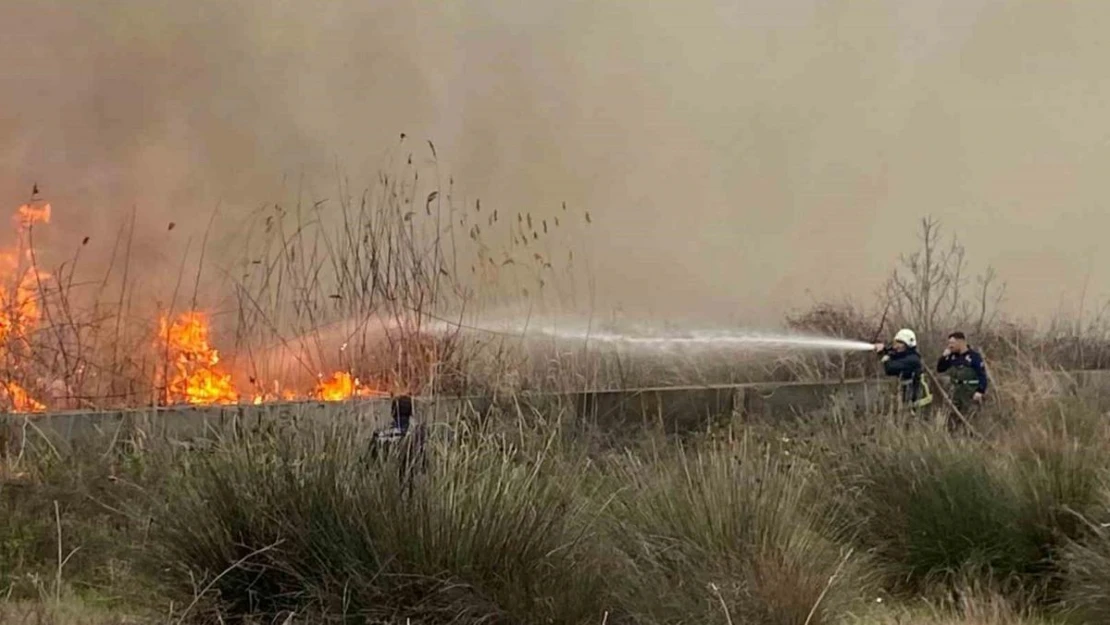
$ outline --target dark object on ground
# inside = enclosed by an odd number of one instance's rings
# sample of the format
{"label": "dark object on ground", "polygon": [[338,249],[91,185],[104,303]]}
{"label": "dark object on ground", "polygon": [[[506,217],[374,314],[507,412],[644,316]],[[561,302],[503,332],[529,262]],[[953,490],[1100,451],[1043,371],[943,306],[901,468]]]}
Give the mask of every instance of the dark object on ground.
{"label": "dark object on ground", "polygon": [[405,487],[411,494],[414,477],[427,469],[426,446],[426,427],[422,424],[412,425],[413,405],[411,396],[398,396],[391,401],[391,427],[375,432],[371,442],[370,457],[371,461],[382,461],[395,453],[400,480]]}
{"label": "dark object on ground", "polygon": [[403,432],[407,432],[410,426],[413,412],[413,405],[411,396],[406,396],[395,397],[391,403],[391,415],[393,423],[393,427]]}

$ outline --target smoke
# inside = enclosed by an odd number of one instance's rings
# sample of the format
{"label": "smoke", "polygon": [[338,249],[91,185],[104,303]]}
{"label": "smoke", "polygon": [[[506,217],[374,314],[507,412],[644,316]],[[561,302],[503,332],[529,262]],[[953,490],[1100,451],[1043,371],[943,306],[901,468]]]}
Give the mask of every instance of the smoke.
{"label": "smoke", "polygon": [[54,244],[73,247],[84,236],[108,240],[132,209],[138,217],[136,255],[174,270],[190,236],[194,247],[213,209],[229,221],[266,202],[335,198],[337,171],[356,187],[371,184],[402,131],[418,142],[431,138],[459,196],[510,212],[555,215],[563,202],[595,219],[576,243],[592,268],[596,304],[649,314],[691,314],[766,322],[813,297],[869,296],[899,255],[915,246],[918,220],[932,213],[968,244],[973,265],[995,264],[1009,284],[1008,309],[1029,315],[1055,313],[1060,297],[1075,298],[1088,280],[1094,298],[1110,253],[1100,242],[1110,217],[1102,205],[1110,128],[1103,33],[1110,31],[1110,4],[948,0],[933,3],[757,0],[684,3],[649,1],[514,3],[485,0],[457,3],[168,0],[43,0],[0,4],[3,53],[0,69],[0,195],[14,207],[36,181],[55,206]]}

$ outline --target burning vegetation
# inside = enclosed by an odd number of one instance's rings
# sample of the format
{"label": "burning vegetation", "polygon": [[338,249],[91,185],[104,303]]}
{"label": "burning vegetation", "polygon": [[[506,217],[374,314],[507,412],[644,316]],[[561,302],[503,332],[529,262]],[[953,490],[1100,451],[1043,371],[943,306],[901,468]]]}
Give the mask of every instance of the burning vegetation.
{"label": "burning vegetation", "polygon": [[[188,310],[174,315],[162,313],[157,322],[157,334],[148,341],[157,363],[149,380],[156,391],[156,403],[164,405],[182,404],[207,405],[305,400],[336,401],[389,394],[361,381],[349,371],[341,370],[319,375],[315,387],[300,392],[286,388],[276,380],[264,391],[252,376],[245,387],[232,371],[225,368],[220,352],[212,343],[210,316],[202,310]],[[50,223],[51,205],[33,199],[30,203],[20,206],[13,217],[15,243],[0,250],[0,361],[4,365],[0,374],[0,411],[16,413],[43,412],[49,408],[47,399],[36,394],[33,389],[43,390],[51,385],[35,374],[45,357],[44,350],[35,340],[36,333],[62,335],[57,329],[40,327],[45,312],[49,315],[46,300],[63,292],[62,287],[49,285],[52,276],[39,268],[31,234],[35,226]],[[68,386],[63,382],[55,382],[54,386]]]}
{"label": "burning vegetation", "polygon": [[[464,339],[461,330],[428,326],[428,319],[478,306],[497,306],[525,298],[539,306],[559,303],[561,290],[546,287],[563,263],[546,251],[572,244],[580,233],[572,223],[591,221],[562,205],[561,219],[548,224],[522,212],[510,220],[479,205],[452,201],[452,188],[422,174],[411,153],[357,200],[344,195],[338,202],[313,204],[311,215],[276,204],[258,208],[232,230],[214,227],[212,245],[232,252],[211,281],[203,262],[207,231],[187,307],[178,298],[184,272],[193,270],[187,257],[178,265],[178,282],[168,285],[159,241],[137,237],[135,212],[97,252],[83,252],[91,239],[82,232],[74,250],[59,249],[47,240],[58,235],[48,204],[35,192],[15,213],[11,229],[0,228],[0,411],[103,410],[174,404],[199,405],[248,404],[301,400],[336,401],[362,397],[466,392],[483,385],[521,385],[519,369],[533,357],[498,339]],[[564,267],[569,277],[577,269],[569,252]],[[429,142],[427,156],[435,163],[435,147]],[[541,384],[557,380],[544,371]]]}
{"label": "burning vegetation", "polygon": [[19,207],[13,218],[17,238],[13,247],[0,250],[0,359],[4,364],[4,378],[1,382],[3,409],[13,412],[42,412],[45,408],[44,404],[34,399],[17,379],[26,374],[25,367],[31,350],[29,336],[39,323],[41,315],[40,297],[43,283],[50,275],[37,269],[31,240],[31,230],[36,223],[49,223],[51,211],[50,204],[30,203]]}
{"label": "burning vegetation", "polygon": [[234,387],[231,374],[222,370],[218,351],[209,344],[209,326],[207,316],[201,312],[188,310],[171,323],[165,315],[160,320],[159,341],[165,349],[165,369],[169,370],[163,376],[163,384],[166,394],[166,403],[213,404],[232,404],[238,402],[239,396]]}
{"label": "burning vegetation", "polygon": [[[201,311],[185,311],[172,321],[166,316],[161,316],[158,346],[164,353],[164,371],[158,384],[165,391],[164,403],[206,405],[239,403],[242,398],[232,374],[221,367],[219,351],[210,344],[210,328],[208,316]],[[254,392],[250,403],[259,404],[270,401],[291,401],[309,399],[328,401],[340,401],[353,398],[388,394],[365,385],[346,371],[334,371],[329,378],[322,378],[311,392],[301,394],[281,387],[280,383],[274,381],[272,392]]]}

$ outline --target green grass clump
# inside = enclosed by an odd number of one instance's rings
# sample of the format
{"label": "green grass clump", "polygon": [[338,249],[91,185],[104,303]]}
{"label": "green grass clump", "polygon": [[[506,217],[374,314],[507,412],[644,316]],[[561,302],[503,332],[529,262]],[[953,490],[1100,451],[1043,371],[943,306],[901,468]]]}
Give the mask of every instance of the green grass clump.
{"label": "green grass clump", "polygon": [[872,584],[860,558],[843,545],[848,531],[843,518],[818,507],[813,468],[790,464],[787,458],[760,448],[727,444],[718,448],[687,452],[680,449],[663,457],[643,459],[629,456],[615,466],[615,479],[624,486],[611,506],[612,542],[621,566],[621,579],[615,590],[635,623],[702,623],[721,622],[782,624],[828,623],[865,593]]}
{"label": "green grass clump", "polygon": [[1033,602],[1049,605],[1057,600],[1061,586],[1058,558],[1062,547],[1081,533],[1080,515],[1097,503],[1098,484],[1108,464],[1099,446],[1108,440],[1094,413],[1076,408],[1061,412],[1058,406],[1015,423],[985,441],[952,437],[924,426],[884,427],[870,440],[852,447],[852,457],[838,467],[843,492],[848,493],[854,516],[860,525],[859,542],[874,554],[887,572],[892,588],[915,592],[938,587],[953,588],[972,576]]}
{"label": "green grass clump", "polygon": [[862,448],[856,458],[856,475],[851,476],[856,495],[854,510],[861,527],[859,535],[864,546],[872,550],[890,570],[892,579],[916,587],[926,582],[953,581],[971,569],[998,575],[1020,573],[1040,559],[1038,546],[1022,526],[1023,500],[994,458],[973,445],[949,439],[943,435],[918,432]]}
{"label": "green grass clump", "polygon": [[171,576],[183,596],[197,592],[182,580],[195,579],[216,593],[215,607],[230,613],[276,617],[288,611],[309,611],[328,617],[395,622],[445,623],[449,622],[572,623],[600,622],[604,609],[605,586],[592,537],[596,515],[583,464],[552,462],[545,447],[522,448],[470,434],[450,444],[430,440],[427,467],[413,476],[404,472],[397,454],[371,460],[364,440],[340,429],[324,433],[302,432],[263,443],[235,442],[216,451],[190,472],[161,515],[160,558],[180,566]]}

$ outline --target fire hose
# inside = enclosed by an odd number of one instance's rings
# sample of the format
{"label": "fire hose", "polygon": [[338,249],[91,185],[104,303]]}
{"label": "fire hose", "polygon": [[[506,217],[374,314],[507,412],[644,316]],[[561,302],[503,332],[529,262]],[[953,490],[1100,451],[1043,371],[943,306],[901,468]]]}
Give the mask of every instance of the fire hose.
{"label": "fire hose", "polygon": [[972,426],[970,422],[957,407],[943,387],[932,373],[923,371],[923,375],[927,373],[929,380],[935,383],[938,392],[941,396],[950,410],[954,413],[967,429],[977,438],[981,440],[985,440],[983,436]]}

